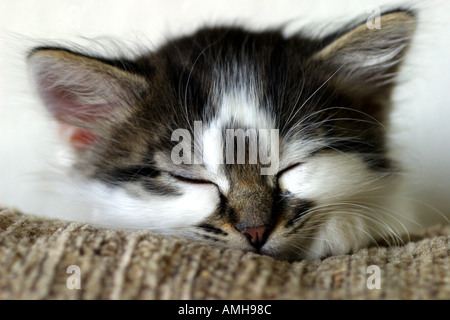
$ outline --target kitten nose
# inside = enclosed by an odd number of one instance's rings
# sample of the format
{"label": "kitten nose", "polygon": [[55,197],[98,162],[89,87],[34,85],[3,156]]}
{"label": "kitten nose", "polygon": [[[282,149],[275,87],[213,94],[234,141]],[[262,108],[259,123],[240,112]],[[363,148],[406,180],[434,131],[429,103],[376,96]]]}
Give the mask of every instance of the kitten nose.
{"label": "kitten nose", "polygon": [[267,237],[266,238],[268,227],[266,226],[259,226],[261,227],[251,228],[246,228],[239,231],[245,236],[246,236],[252,246],[259,250],[265,242]]}

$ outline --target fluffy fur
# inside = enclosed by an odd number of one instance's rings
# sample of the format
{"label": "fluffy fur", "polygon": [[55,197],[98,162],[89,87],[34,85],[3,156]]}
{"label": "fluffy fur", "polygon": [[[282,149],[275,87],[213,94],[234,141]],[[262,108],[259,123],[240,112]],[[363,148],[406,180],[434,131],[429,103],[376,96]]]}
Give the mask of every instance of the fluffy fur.
{"label": "fluffy fur", "polygon": [[[166,234],[180,235],[220,246],[252,251],[286,260],[311,259],[350,252],[381,238],[399,238],[409,208],[401,207],[395,199],[401,189],[397,165],[389,158],[386,142],[391,93],[397,72],[415,27],[415,18],[411,12],[399,10],[385,13],[381,18],[381,29],[370,29],[363,23],[354,23],[322,39],[314,39],[298,34],[286,37],[278,30],[255,32],[235,27],[204,28],[192,35],[173,40],[157,50],[132,59],[105,59],[58,47],[40,47],[33,50],[28,59],[32,78],[49,111],[59,123],[73,157],[72,169],[65,178],[61,176],[55,180],[65,196],[72,197],[85,208],[81,220],[104,226],[150,230]],[[225,153],[225,129],[278,129],[276,173],[268,175],[260,174],[266,164],[246,162],[242,164],[219,164]],[[202,121],[202,141],[193,141],[192,150],[202,150],[203,162],[175,164],[170,157],[178,142],[171,139],[174,130],[185,129],[194,136],[194,121]],[[269,150],[274,147],[259,134],[257,139]]]}

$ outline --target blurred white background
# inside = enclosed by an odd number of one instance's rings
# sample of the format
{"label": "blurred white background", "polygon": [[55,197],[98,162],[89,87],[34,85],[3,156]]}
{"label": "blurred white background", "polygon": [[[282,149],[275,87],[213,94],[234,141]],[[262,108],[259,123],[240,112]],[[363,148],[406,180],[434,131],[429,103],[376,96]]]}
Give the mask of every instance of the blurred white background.
{"label": "blurred white background", "polygon": [[375,5],[383,9],[395,7],[399,4],[404,7],[411,6],[419,10],[419,26],[400,77],[401,83],[395,93],[395,111],[393,115],[393,136],[396,153],[404,165],[411,196],[417,201],[419,209],[439,221],[437,211],[450,214],[450,1],[443,0],[421,1],[371,1],[347,0],[334,1],[308,0],[143,0],[108,1],[102,0],[0,0],[0,204],[16,206],[28,212],[41,213],[45,208],[46,199],[36,193],[32,186],[26,183],[35,172],[45,170],[45,160],[56,156],[51,146],[55,133],[44,115],[42,107],[34,95],[27,78],[25,62],[26,53],[33,45],[43,43],[47,40],[83,42],[83,37],[91,38],[109,36],[151,48],[158,45],[171,36],[188,33],[205,24],[222,24],[239,23],[254,29],[277,26],[290,21],[288,29],[294,31],[306,24],[321,26],[328,30],[333,29],[333,24],[350,20],[359,15],[368,16]]}

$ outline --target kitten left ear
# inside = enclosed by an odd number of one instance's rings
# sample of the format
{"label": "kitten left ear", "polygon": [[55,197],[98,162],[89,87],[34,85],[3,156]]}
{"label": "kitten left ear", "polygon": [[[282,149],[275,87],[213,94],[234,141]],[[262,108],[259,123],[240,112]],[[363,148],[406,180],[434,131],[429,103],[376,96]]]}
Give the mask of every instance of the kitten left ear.
{"label": "kitten left ear", "polygon": [[47,108],[61,125],[61,130],[70,145],[80,151],[88,149],[93,143],[102,139],[110,128],[128,118],[139,99],[148,89],[148,83],[143,77],[118,67],[107,61],[86,56],[63,49],[47,48],[38,48],[33,51],[28,58],[28,65],[31,72],[32,79]]}
{"label": "kitten left ear", "polygon": [[328,72],[331,80],[339,83],[342,88],[349,89],[354,93],[366,95],[379,94],[381,89],[389,86],[392,82],[399,65],[405,53],[411,37],[416,27],[416,19],[411,13],[404,11],[398,11],[381,15],[378,26],[366,23],[359,26],[339,36],[312,56],[313,60],[324,65]]}

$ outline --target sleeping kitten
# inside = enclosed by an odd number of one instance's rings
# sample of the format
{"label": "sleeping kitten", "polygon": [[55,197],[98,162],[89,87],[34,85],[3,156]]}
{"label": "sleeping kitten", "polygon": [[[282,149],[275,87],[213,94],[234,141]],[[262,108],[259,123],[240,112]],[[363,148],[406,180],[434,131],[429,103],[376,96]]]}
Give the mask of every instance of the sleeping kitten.
{"label": "sleeping kitten", "polygon": [[410,12],[398,10],[381,15],[381,29],[370,29],[365,23],[355,24],[320,39],[312,39],[299,34],[287,37],[277,30],[254,32],[235,27],[204,28],[192,35],[173,40],[155,51],[130,59],[105,59],[58,47],[41,47],[33,49],[28,59],[32,79],[47,108],[60,125],[61,133],[75,157],[69,179],[73,189],[60,191],[91,208],[82,217],[87,222],[103,226],[148,230],[204,241],[217,246],[242,249],[286,260],[313,259],[352,252],[379,239],[397,238],[403,225],[402,218],[409,211],[395,200],[401,185],[396,165],[389,156],[386,140],[391,93],[395,76],[415,27],[415,18]]}

